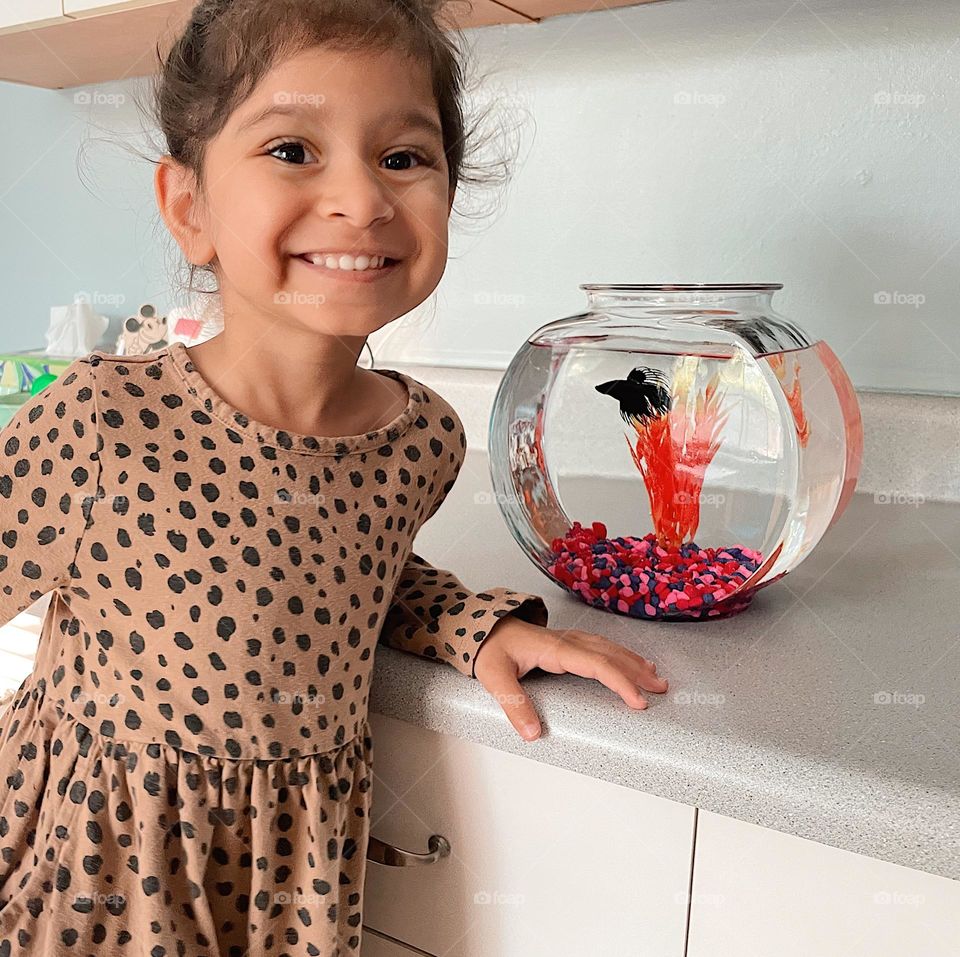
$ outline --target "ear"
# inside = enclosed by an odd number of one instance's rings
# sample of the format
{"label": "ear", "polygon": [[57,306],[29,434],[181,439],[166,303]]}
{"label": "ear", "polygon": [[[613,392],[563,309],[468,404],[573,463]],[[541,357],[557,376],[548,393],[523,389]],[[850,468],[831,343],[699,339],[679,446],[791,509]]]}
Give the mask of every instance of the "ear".
{"label": "ear", "polygon": [[160,158],[155,171],[154,182],[157,204],[166,224],[188,261],[195,265],[205,265],[214,258],[216,251],[206,232],[198,184],[192,172],[167,154]]}

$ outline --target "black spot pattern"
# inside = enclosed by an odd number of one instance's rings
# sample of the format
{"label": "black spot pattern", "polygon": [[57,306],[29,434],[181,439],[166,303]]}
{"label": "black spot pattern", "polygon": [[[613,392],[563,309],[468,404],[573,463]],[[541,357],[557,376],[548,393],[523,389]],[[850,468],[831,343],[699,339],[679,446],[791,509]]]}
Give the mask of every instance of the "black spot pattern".
{"label": "black spot pattern", "polygon": [[435,512],[455,481],[466,448],[462,424],[445,399],[404,373],[380,370],[408,387],[408,405],[389,425],[361,436],[302,436],[254,422],[229,405],[201,378],[184,346],[177,344],[149,356],[118,357],[97,351],[75,361],[54,383],[26,403],[0,435],[0,620],[5,621],[53,590],[33,670],[0,717],[0,955],[134,954],[155,957],[247,957],[269,955],[338,957],[359,952],[374,757],[366,704],[377,641],[448,663],[470,678],[477,651],[498,620],[511,613],[546,625],[547,613],[541,597],[501,588],[473,594],[452,572],[432,567],[410,549],[417,529]]}

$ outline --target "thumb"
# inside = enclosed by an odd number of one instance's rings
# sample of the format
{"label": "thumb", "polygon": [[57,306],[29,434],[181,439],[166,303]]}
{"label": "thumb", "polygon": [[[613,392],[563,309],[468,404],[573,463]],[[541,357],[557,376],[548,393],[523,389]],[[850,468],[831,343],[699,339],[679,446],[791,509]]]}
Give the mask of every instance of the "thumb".
{"label": "thumb", "polygon": [[505,659],[485,676],[487,680],[485,686],[488,691],[498,702],[515,730],[526,740],[535,740],[541,735],[541,725],[535,708],[519,682],[515,662]]}

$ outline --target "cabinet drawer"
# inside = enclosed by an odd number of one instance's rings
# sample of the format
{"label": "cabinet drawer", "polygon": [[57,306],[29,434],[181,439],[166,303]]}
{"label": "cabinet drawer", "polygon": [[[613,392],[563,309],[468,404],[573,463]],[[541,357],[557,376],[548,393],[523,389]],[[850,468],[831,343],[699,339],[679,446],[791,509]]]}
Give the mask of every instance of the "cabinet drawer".
{"label": "cabinet drawer", "polygon": [[364,923],[417,949],[447,957],[555,957],[559,954],[655,955],[683,957],[694,818],[693,808],[371,713],[374,740],[372,836],[405,850],[427,853],[429,836],[439,833],[451,843],[451,854],[430,865],[404,867],[367,863]]}
{"label": "cabinet drawer", "polygon": [[928,957],[956,957],[960,952],[960,883],[715,814],[701,811],[698,816],[688,957],[812,957],[826,954],[847,957],[901,957],[906,954]]}

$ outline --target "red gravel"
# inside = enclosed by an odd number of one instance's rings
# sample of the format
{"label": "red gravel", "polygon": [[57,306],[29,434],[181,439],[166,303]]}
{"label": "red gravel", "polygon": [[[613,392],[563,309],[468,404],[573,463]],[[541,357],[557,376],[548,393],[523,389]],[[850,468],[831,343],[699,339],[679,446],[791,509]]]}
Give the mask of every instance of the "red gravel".
{"label": "red gravel", "polygon": [[549,573],[564,587],[592,606],[652,620],[722,617],[741,611],[749,605],[752,595],[735,594],[762,563],[763,555],[743,545],[720,548],[700,548],[693,542],[683,543],[678,549],[660,546],[653,532],[639,539],[630,536],[608,539],[605,524],[595,521],[588,529],[575,522],[564,537],[552,540],[554,562],[548,568]]}

